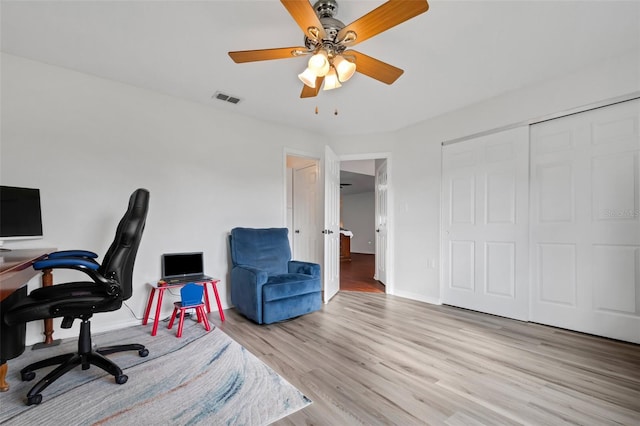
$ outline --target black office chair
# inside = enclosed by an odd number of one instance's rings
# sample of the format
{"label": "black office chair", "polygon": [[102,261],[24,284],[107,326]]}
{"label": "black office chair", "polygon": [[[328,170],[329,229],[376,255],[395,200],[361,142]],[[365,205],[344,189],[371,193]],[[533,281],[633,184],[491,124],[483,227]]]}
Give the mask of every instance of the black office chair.
{"label": "black office chair", "polygon": [[149,192],[144,189],[138,189],[131,195],[127,211],[119,223],[114,240],[100,264],[94,260],[98,256],[88,251],[68,251],[51,254],[47,259],[34,263],[34,269],[64,268],[78,270],[87,274],[92,281],[64,283],[37,289],[2,313],[2,319],[8,326],[50,318],[63,317],[62,328],[70,328],[76,318],[82,320],[77,352],[61,355],[34,363],[21,370],[22,381],[32,380],[35,376],[34,370],[59,364],[56,368],[34,385],[27,395],[27,405],[39,404],[42,400],[41,392],[52,383],[67,372],[80,364],[85,371],[92,364],[101,368],[114,376],[116,383],[123,384],[129,379],[117,365],[103,355],[136,349],[141,357],[146,357],[149,352],[142,344],[132,344],[92,349],[90,326],[90,319],[94,313],[114,311],[120,308],[123,302],[131,297],[134,262],[142,235],[148,210]]}

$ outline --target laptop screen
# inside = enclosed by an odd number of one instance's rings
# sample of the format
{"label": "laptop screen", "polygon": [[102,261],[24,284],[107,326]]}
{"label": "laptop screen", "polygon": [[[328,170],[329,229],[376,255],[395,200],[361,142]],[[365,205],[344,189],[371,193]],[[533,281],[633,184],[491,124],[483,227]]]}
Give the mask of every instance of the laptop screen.
{"label": "laptop screen", "polygon": [[203,252],[195,252],[193,253],[171,253],[162,255],[162,279],[173,278],[177,278],[194,275],[203,275]]}

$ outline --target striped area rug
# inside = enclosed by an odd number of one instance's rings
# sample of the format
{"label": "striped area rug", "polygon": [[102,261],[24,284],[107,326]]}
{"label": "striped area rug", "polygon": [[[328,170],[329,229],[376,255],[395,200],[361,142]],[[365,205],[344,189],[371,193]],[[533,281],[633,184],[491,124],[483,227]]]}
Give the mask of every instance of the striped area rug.
{"label": "striped area rug", "polygon": [[124,385],[117,385],[113,378],[94,366],[84,371],[77,367],[44,390],[42,404],[34,406],[25,406],[26,393],[49,369],[38,370],[35,381],[21,383],[19,370],[33,361],[76,350],[76,340],[65,340],[59,346],[33,351],[28,348],[23,355],[9,362],[8,380],[11,386],[9,391],[0,395],[0,423],[10,425],[179,425],[266,425],[284,417],[310,404],[310,400],[270,368],[217,328],[207,333],[201,325],[187,320],[182,338],[175,338],[175,330],[160,330],[155,337],[150,336],[150,327],[133,327],[92,336],[94,344],[101,346],[123,343],[142,343],[151,351],[148,357],[142,358],[134,351],[109,355],[130,378]]}

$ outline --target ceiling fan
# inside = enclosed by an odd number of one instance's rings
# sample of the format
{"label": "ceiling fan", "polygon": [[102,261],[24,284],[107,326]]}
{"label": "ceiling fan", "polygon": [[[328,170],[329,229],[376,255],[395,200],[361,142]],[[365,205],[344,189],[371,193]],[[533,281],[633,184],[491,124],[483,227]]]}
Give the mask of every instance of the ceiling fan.
{"label": "ceiling fan", "polygon": [[403,70],[354,50],[351,47],[418,15],[427,11],[429,6],[426,0],[390,0],[348,25],[334,18],[338,8],[336,0],[319,0],[312,6],[308,0],[281,0],[281,2],[305,34],[303,46],[229,52],[229,56],[237,63],[290,58],[311,54],[307,69],[297,76],[304,84],[300,97],[304,98],[317,96],[324,82],[324,91],[339,87],[353,75],[356,71],[387,84],[392,84],[402,75]]}

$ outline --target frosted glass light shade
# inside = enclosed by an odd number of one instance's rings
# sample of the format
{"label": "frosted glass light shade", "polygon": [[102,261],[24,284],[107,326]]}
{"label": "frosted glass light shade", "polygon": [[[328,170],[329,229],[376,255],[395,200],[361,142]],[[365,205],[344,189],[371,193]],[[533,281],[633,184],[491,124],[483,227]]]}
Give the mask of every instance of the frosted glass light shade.
{"label": "frosted glass light shade", "polygon": [[298,78],[306,85],[311,88],[315,88],[316,80],[316,76],[314,72],[310,69],[306,68],[302,73],[298,75]]}
{"label": "frosted glass light shade", "polygon": [[345,82],[352,77],[356,70],[356,64],[349,61],[343,57],[338,54],[333,60],[333,64],[336,70],[338,78],[340,82]]}
{"label": "frosted glass light shade", "polygon": [[309,59],[308,64],[308,68],[314,72],[316,76],[320,77],[325,76],[329,72],[330,66],[328,56],[326,51],[320,50]]}
{"label": "frosted glass light shade", "polygon": [[329,90],[341,87],[340,81],[338,79],[335,68],[331,67],[330,71],[329,71],[324,80],[324,83],[323,90]]}

